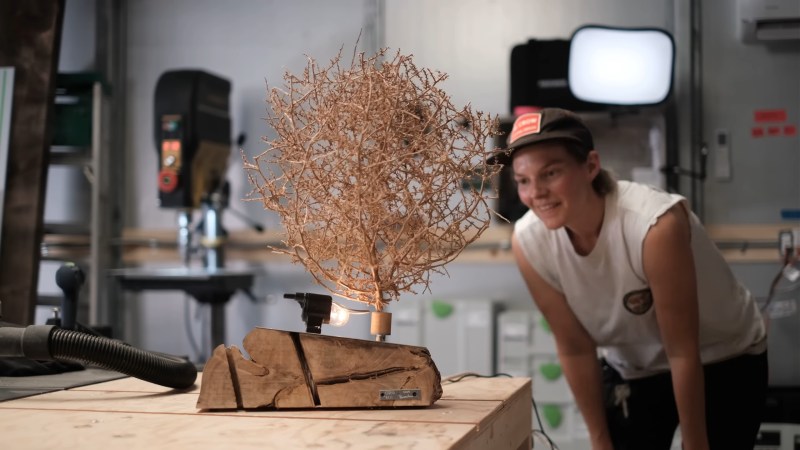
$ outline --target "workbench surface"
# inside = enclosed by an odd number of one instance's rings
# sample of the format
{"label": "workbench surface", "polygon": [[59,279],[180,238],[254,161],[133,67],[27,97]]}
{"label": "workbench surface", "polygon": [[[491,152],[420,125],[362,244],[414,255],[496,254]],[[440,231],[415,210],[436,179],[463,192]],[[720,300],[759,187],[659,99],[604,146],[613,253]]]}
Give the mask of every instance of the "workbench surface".
{"label": "workbench surface", "polygon": [[134,449],[138,448],[207,449],[285,449],[308,448],[353,449],[529,449],[531,432],[531,382],[529,378],[467,378],[455,383],[442,382],[444,396],[431,407],[407,409],[373,409],[246,411],[199,412],[195,407],[201,380],[199,375],[196,388],[186,391],[175,391],[132,378],[127,378],[33,396],[0,403],[0,440],[3,449]]}

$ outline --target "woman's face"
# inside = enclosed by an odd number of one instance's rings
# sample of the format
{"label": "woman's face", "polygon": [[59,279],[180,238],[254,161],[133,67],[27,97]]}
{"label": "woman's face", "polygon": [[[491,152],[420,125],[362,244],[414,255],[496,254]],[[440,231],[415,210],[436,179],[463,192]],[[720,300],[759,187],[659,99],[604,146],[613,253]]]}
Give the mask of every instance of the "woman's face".
{"label": "woman's face", "polygon": [[580,213],[589,200],[598,196],[590,185],[600,169],[597,153],[593,149],[585,162],[579,162],[572,156],[564,145],[556,141],[549,141],[522,148],[513,156],[513,171],[519,197],[523,203],[532,210],[550,230],[578,223],[584,215]]}

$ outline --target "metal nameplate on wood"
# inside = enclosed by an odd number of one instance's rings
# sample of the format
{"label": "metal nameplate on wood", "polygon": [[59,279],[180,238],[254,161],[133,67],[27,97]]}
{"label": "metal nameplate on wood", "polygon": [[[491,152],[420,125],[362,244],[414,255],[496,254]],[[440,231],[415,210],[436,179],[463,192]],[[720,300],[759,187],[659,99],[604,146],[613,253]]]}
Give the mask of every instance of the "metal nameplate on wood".
{"label": "metal nameplate on wood", "polygon": [[416,399],[420,398],[420,389],[399,389],[397,390],[380,390],[380,400],[384,401],[397,400],[407,400]]}

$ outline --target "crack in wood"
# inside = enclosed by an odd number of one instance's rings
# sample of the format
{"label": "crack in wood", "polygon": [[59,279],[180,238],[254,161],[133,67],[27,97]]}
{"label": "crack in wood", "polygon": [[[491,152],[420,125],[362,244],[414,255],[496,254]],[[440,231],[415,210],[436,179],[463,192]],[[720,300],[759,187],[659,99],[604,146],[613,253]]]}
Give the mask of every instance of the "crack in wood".
{"label": "crack in wood", "polygon": [[306,383],[311,395],[315,406],[320,406],[321,404],[317,390],[317,388],[312,376],[300,339],[298,332],[291,332],[290,335],[296,351],[305,379]]}
{"label": "crack in wood", "polygon": [[233,388],[237,406],[238,409],[243,409],[243,403],[236,365],[231,348],[227,347],[225,349]]}
{"label": "crack in wood", "polygon": [[402,372],[419,370],[421,368],[415,367],[393,367],[369,372],[359,373],[355,373],[339,377],[336,377],[323,380],[317,381],[316,385],[330,385],[344,383],[355,380],[364,380],[374,378],[378,378],[383,376]]}

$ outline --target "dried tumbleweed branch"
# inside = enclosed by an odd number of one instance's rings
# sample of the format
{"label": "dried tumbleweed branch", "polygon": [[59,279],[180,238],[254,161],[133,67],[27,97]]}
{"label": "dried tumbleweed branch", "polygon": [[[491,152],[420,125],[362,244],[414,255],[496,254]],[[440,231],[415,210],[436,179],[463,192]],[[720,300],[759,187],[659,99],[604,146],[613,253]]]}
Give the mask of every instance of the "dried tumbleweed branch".
{"label": "dried tumbleweed branch", "polygon": [[[286,230],[285,248],[273,250],[290,255],[308,269],[316,281],[336,295],[372,305],[380,312],[386,303],[419,284],[428,289],[431,272],[439,272],[490,225],[490,209],[483,191],[499,168],[485,164],[487,139],[496,133],[496,120],[468,107],[457,109],[438,86],[448,75],[415,66],[411,57],[398,53],[389,61],[384,61],[386,49],[372,57],[356,56],[348,69],[340,68],[341,54],[321,68],[311,57],[301,77],[286,73],[284,90],[272,89],[269,98],[273,112],[266,120],[278,134],[266,151],[250,161],[243,156],[246,171],[254,189],[251,196],[279,214]],[[476,186],[463,192],[461,181],[470,178]]]}

